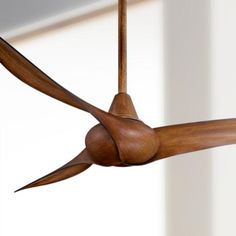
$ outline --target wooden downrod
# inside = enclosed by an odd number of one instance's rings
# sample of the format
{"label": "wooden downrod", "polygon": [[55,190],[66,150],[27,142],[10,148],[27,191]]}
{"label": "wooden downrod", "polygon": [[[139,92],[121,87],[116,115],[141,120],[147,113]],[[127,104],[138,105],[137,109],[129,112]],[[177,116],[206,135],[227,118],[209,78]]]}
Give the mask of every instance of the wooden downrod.
{"label": "wooden downrod", "polygon": [[119,1],[118,6],[118,14],[119,20],[118,18],[119,43],[119,48],[118,46],[119,53],[118,51],[119,57],[119,69],[118,74],[119,72],[118,79],[118,92],[121,93],[127,93],[127,0],[117,0]]}

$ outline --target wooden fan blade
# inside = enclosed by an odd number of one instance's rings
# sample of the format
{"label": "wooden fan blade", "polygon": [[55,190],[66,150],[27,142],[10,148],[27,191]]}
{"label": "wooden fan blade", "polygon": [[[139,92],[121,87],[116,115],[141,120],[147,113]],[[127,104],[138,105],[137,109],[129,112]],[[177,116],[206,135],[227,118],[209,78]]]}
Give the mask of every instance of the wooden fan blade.
{"label": "wooden fan blade", "polygon": [[199,122],[195,123],[191,123],[155,128],[156,135],[160,140],[160,146],[155,158],[151,160],[151,162],[160,159],[165,158],[179,154],[187,153],[219,146],[234,144],[236,143],[236,119],[225,119],[221,120],[216,120]]}
{"label": "wooden fan blade", "polygon": [[0,37],[0,61],[3,66],[19,79],[30,86],[43,93],[67,104],[80,109],[88,112],[95,116],[100,122],[100,116],[105,116],[107,113],[95,107],[76,96],[64,88],[53,80],[33,64],[15,49],[9,44]]}
{"label": "wooden fan blade", "polygon": [[86,149],[79,154],[79,155],[69,162],[63,166],[47,175],[15,191],[16,192],[26,189],[36,187],[53,183],[61,181],[79,174],[87,169],[93,164],[90,157]]}

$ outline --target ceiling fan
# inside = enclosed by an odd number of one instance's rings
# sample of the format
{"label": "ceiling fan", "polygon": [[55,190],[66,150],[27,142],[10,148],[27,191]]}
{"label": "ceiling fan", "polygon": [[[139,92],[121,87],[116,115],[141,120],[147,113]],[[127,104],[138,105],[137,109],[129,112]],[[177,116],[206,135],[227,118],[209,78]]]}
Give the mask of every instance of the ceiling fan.
{"label": "ceiling fan", "polygon": [[131,99],[127,92],[127,66],[126,17],[127,4],[126,0],[119,0],[119,65],[118,94],[115,96],[108,113],[88,103],[70,92],[54,81],[34,65],[4,40],[0,37],[0,61],[2,65],[20,80],[43,93],[74,107],[80,109],[89,113],[100,122],[87,133],[85,140],[86,147],[80,154],[63,166],[49,174],[17,190],[18,191],[25,189],[53,183],[69,178],[86,170],[93,164],[105,166],[114,166],[123,167],[147,164],[157,160],[180,154],[236,143],[236,119],[230,119],[206,121],[161,127],[152,129],[140,120],[138,117]]}

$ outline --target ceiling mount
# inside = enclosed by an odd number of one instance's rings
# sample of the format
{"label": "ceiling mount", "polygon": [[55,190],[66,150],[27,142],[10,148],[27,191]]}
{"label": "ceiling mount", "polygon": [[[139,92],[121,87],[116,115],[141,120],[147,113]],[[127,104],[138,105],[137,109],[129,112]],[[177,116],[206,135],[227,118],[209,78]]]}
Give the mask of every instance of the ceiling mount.
{"label": "ceiling mount", "polygon": [[82,172],[94,164],[105,166],[115,166],[124,167],[136,165],[143,165],[158,160],[179,154],[191,152],[224,145],[236,144],[236,119],[215,120],[193,123],[182,124],[156,128],[152,129],[141,121],[140,122],[131,99],[127,92],[127,64],[126,33],[126,9],[127,5],[126,0],[119,0],[119,64],[118,93],[115,97],[108,113],[92,105],[73,94],[64,88],[44,73],[4,40],[0,37],[0,61],[3,66],[24,83],[49,96],[81,110],[88,112],[98,120],[99,124],[92,128],[86,136],[85,140],[86,148],[77,156],[65,165],[49,174],[25,186],[17,191],[25,189],[53,183],[66,179]]}

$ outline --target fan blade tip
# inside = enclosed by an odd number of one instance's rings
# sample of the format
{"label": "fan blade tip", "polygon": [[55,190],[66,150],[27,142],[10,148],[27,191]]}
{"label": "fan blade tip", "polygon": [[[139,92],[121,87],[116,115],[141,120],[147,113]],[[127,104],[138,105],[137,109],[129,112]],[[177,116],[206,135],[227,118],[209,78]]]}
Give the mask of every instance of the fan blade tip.
{"label": "fan blade tip", "polygon": [[25,187],[21,187],[23,188],[20,188],[14,191],[14,193],[15,193],[19,192],[28,188]]}
{"label": "fan blade tip", "polygon": [[14,193],[21,192],[19,191],[25,190],[30,188],[37,187],[36,185],[29,184],[25,186],[18,189],[14,191]]}
{"label": "fan blade tip", "polygon": [[85,149],[82,153],[81,153],[71,161],[62,167],[54,171],[49,174],[34,181],[28,184],[21,188],[20,188],[13,192],[16,193],[23,190],[36,187],[42,186],[58,182],[72,177],[83,172],[89,168],[92,164],[82,163],[79,162],[80,158],[84,159],[88,158],[88,154]]}
{"label": "fan blade tip", "polygon": [[19,189],[14,191],[14,193],[16,193],[23,190],[23,188],[21,188]]}

